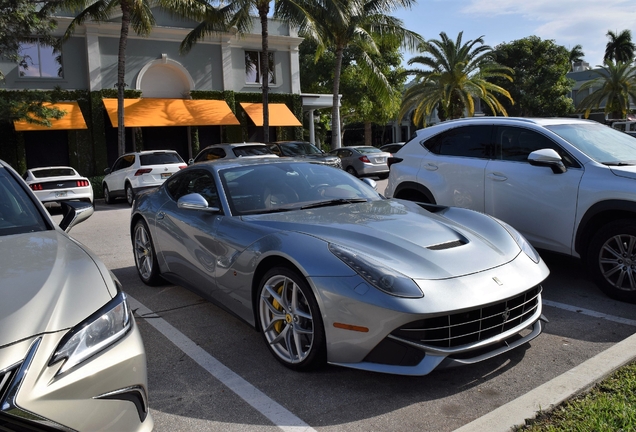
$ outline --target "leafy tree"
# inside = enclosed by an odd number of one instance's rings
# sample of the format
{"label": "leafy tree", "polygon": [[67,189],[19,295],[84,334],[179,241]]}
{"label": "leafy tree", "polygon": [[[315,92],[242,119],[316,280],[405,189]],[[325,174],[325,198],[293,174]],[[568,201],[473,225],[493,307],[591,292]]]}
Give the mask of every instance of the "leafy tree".
{"label": "leafy tree", "polygon": [[592,109],[598,109],[603,102],[605,102],[605,113],[610,114],[612,118],[625,118],[630,105],[630,101],[636,101],[636,67],[628,63],[614,63],[610,60],[606,60],[603,66],[598,66],[601,68],[590,71],[598,77],[583,84],[580,89],[581,91],[593,88],[598,88],[583,99],[577,108],[585,113],[585,117],[587,118]]}
{"label": "leafy tree", "polygon": [[624,30],[618,34],[611,31],[607,32],[606,36],[610,39],[607,44],[603,61],[612,60],[616,63],[620,62],[627,63],[631,63],[634,59],[634,54],[636,50],[636,45],[632,42],[630,30]]}
{"label": "leafy tree", "polygon": [[341,128],[338,101],[343,64],[344,53],[347,48],[356,47],[354,52],[356,65],[364,71],[369,87],[379,94],[383,93],[388,97],[391,93],[391,87],[386,77],[374,62],[372,55],[379,55],[375,35],[395,36],[402,46],[413,50],[422,40],[421,36],[404,28],[402,21],[387,14],[401,7],[410,8],[416,0],[296,0],[291,1],[276,3],[275,15],[299,25],[299,34],[316,42],[318,46],[314,58],[319,59],[329,48],[335,55],[335,63],[333,71],[333,81],[332,136],[337,137],[334,148],[339,146],[341,135]]}
{"label": "leafy tree", "polygon": [[514,103],[507,90],[491,82],[495,78],[512,81],[512,70],[495,62],[491,47],[483,44],[483,37],[463,43],[461,31],[454,42],[444,32],[440,33],[441,40],[431,40],[422,44],[420,50],[424,55],[413,57],[408,61],[408,65],[419,64],[425,67],[405,71],[410,75],[415,75],[414,83],[405,92],[399,116],[401,118],[413,109],[413,121],[417,124],[425,124],[427,118],[437,107],[442,120],[461,117],[466,109],[468,117],[474,115],[474,101],[481,98],[493,111],[507,115],[506,110],[494,95],[498,93]]}
{"label": "leafy tree", "polygon": [[531,36],[522,39],[498,45],[495,49],[496,58],[499,63],[508,67],[514,71],[514,81],[509,81],[498,79],[494,81],[508,91],[515,102],[514,106],[506,101],[502,102],[510,116],[564,116],[574,111],[573,101],[567,96],[575,82],[565,76],[571,70],[570,53],[565,47],[556,44],[551,40],[542,40],[536,36]]}
{"label": "leafy tree", "polygon": [[580,44],[576,44],[569,52],[569,59],[571,67],[569,71],[573,71],[574,65],[575,61],[576,62],[582,61],[585,54],[584,53]]}
{"label": "leafy tree", "polygon": [[[56,27],[56,21],[51,18],[51,5],[47,3],[42,3],[24,0],[0,0],[0,57],[17,63],[22,67],[28,67],[29,59],[20,53],[20,46],[24,43],[38,43],[55,46],[56,40],[49,34]],[[21,91],[12,93],[5,92],[0,99],[0,119],[7,121],[26,119],[28,122],[50,126],[50,118],[60,118],[66,113],[56,108],[45,107],[42,103],[51,101],[50,96],[45,92]],[[5,79],[0,70],[0,81]]]}

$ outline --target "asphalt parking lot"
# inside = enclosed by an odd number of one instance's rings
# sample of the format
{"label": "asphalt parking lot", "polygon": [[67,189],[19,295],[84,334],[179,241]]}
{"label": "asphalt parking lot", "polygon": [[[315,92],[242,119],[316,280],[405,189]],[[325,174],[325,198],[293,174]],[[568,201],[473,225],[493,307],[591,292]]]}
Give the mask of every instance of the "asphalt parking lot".
{"label": "asphalt parking lot", "polygon": [[609,299],[588,280],[585,270],[577,260],[550,254],[541,253],[552,272],[544,285],[544,315],[550,320],[543,334],[529,344],[498,357],[475,365],[436,371],[427,376],[414,378],[370,373],[330,366],[316,372],[300,373],[287,370],[273,358],[259,334],[235,317],[183,288],[175,286],[148,287],[139,280],[134,265],[129,230],[130,208],[124,203],[107,206],[97,201],[95,214],[87,221],[73,228],[70,234],[96,252],[122,283],[128,294],[144,339],[148,358],[149,400],[156,431],[309,431],[313,430],[328,431],[452,431],[564,373],[636,332],[636,306]]}

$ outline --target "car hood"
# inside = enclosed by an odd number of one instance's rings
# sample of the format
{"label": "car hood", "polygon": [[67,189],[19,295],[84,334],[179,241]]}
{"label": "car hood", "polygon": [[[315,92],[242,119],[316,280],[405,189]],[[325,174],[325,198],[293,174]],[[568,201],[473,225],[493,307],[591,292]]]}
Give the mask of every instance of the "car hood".
{"label": "car hood", "polygon": [[625,166],[609,166],[609,167],[614,175],[631,179],[636,179],[636,165],[627,165]]}
{"label": "car hood", "polygon": [[294,155],[293,157],[301,158],[305,159],[322,161],[333,160],[338,159],[338,157],[333,155],[321,154],[306,154],[304,155]]}
{"label": "car hood", "polygon": [[109,274],[102,274],[106,269],[101,262],[98,266],[89,253],[60,231],[49,231],[0,237],[0,321],[0,347],[46,332],[53,332],[73,327],[104,305],[112,298],[105,280],[113,281]]}
{"label": "car hood", "polygon": [[453,209],[449,212],[460,216],[461,224],[445,216],[445,212],[431,213],[413,203],[396,200],[379,200],[365,203],[340,205],[300,211],[245,217],[246,221],[268,226],[273,229],[298,232],[353,249],[414,279],[442,279],[470,274],[500,266],[514,259],[521,250],[507,231],[493,219],[479,213],[461,209]]}

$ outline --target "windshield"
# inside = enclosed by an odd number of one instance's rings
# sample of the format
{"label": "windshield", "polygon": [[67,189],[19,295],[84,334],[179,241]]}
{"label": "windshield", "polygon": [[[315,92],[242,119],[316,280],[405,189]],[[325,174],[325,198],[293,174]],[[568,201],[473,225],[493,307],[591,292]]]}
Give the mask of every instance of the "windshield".
{"label": "windshield", "polygon": [[0,168],[0,236],[42,231],[46,230],[47,226],[31,198],[28,194],[4,168]]}
{"label": "windshield", "polygon": [[155,165],[161,165],[177,163],[183,163],[183,160],[177,153],[168,152],[164,153],[160,153],[146,154],[140,156],[140,162],[142,166]]}
{"label": "windshield", "polygon": [[219,174],[233,215],[242,215],[297,210],[312,204],[323,202],[346,204],[352,202],[383,199],[375,190],[363,182],[340,169],[321,164],[298,162],[251,165],[224,169]]}
{"label": "windshield", "polygon": [[636,164],[636,138],[601,124],[573,124],[551,125],[546,127],[567,141],[589,157],[597,162],[609,165]]}
{"label": "windshield", "polygon": [[233,147],[233,151],[236,157],[250,156],[265,155],[270,155],[274,153],[268,148],[264,145],[255,145],[253,146],[247,146]]}
{"label": "windshield", "polygon": [[60,167],[58,168],[52,168],[33,170],[31,172],[34,177],[38,178],[53,177],[72,176],[76,175],[75,171],[70,168]]}
{"label": "windshield", "polygon": [[295,142],[293,143],[289,143],[281,144],[282,153],[286,156],[294,156],[316,154],[323,154],[320,150],[312,144],[308,142]]}

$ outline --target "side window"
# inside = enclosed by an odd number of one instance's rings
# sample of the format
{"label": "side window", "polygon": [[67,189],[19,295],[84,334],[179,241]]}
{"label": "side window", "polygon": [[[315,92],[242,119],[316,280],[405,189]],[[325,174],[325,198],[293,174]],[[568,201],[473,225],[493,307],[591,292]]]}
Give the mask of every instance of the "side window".
{"label": "side window", "polygon": [[342,150],[341,155],[341,157],[349,157],[353,154],[351,150]]}
{"label": "side window", "polygon": [[269,145],[268,148],[275,154],[279,156],[281,156],[281,152],[278,146],[276,145]]}
{"label": "side window", "polygon": [[223,149],[213,148],[204,151],[198,159],[197,157],[197,162],[214,160],[225,157],[225,152]]}
{"label": "side window", "polygon": [[470,126],[460,127],[449,130],[437,135],[422,143],[428,150],[435,154],[447,156],[455,156],[477,158],[492,158],[491,132],[493,127],[486,125],[478,125],[476,126]]}
{"label": "side window", "polygon": [[176,176],[167,181],[166,186],[168,192],[175,201],[185,195],[193,193],[198,193],[203,196],[211,207],[220,207],[217,190],[214,180],[209,172],[205,170],[193,170],[178,176]]}
{"label": "side window", "polygon": [[124,161],[123,158],[119,158],[114,164],[112,169],[111,172],[114,172],[119,170],[123,168]]}
{"label": "side window", "polygon": [[534,151],[547,148],[556,150],[563,160],[564,164],[568,167],[572,167],[579,166],[570,155],[566,152],[557,144],[546,136],[532,130],[515,127],[500,126],[496,128],[495,141],[497,144],[497,158],[502,160],[513,161],[526,161],[529,154]]}

